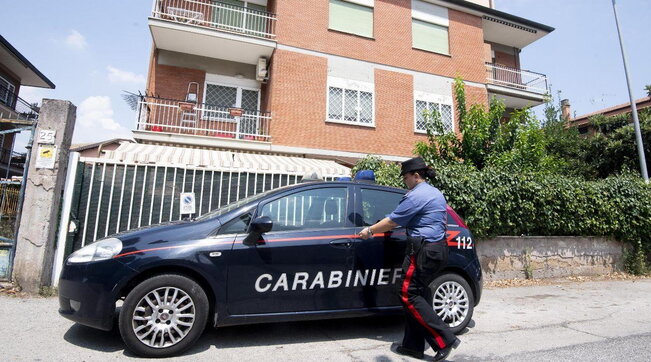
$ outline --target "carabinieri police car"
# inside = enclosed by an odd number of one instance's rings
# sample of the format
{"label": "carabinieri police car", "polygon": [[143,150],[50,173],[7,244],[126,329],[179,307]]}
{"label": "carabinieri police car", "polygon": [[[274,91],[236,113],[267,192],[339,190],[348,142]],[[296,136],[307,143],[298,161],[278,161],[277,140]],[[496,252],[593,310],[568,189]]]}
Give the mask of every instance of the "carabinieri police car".
{"label": "carabinieri police car", "polygon": [[[405,249],[406,232],[399,228],[364,241],[356,236],[361,229],[382,219],[394,209],[406,190],[358,182],[308,182],[264,192],[239,201],[195,219],[162,224],[122,233],[98,241],[75,252],[67,259],[59,283],[60,314],[78,323],[103,330],[113,329],[116,304],[122,303],[118,322],[120,334],[129,349],[141,356],[161,357],[179,354],[195,343],[208,323],[216,327],[256,323],[364,316],[402,312],[397,291]],[[456,213],[448,207],[447,243],[450,249],[448,267],[432,282],[433,308],[456,332],[463,330],[469,322],[482,293],[482,275],[471,232]]]}

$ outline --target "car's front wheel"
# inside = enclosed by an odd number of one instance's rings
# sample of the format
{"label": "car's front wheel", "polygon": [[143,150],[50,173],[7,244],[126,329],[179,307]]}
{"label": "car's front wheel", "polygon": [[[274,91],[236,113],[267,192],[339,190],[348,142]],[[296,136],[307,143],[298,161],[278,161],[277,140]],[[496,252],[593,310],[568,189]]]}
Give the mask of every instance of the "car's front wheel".
{"label": "car's front wheel", "polygon": [[434,310],[443,321],[449,325],[453,333],[457,334],[465,329],[472,318],[474,307],[474,297],[471,288],[465,279],[457,274],[451,273],[447,273],[436,278],[430,285],[433,299],[432,303]]}
{"label": "car's front wheel", "polygon": [[119,327],[120,333],[127,347],[138,355],[145,357],[166,357],[178,354],[192,346],[201,335],[205,327],[209,310],[209,304],[208,299],[204,291],[198,283],[191,279],[181,275],[171,274],[163,274],[145,280],[136,286],[127,296],[122,307],[119,318]]}

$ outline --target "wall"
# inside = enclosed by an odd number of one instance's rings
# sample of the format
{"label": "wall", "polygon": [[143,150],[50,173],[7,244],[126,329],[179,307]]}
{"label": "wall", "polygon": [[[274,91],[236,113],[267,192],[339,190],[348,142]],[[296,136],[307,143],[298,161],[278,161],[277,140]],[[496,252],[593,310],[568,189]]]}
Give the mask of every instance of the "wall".
{"label": "wall", "polygon": [[460,75],[466,80],[482,83],[486,80],[483,51],[483,34],[482,21],[480,17],[449,9],[449,31],[450,55],[443,55],[412,48],[411,19],[411,0],[376,0],[374,10],[374,38],[367,38],[328,29],[329,1],[320,1],[307,7],[301,0],[282,0],[275,5],[278,16],[277,28],[277,37],[279,44],[322,52],[397,67],[451,77]]}
{"label": "wall", "polygon": [[510,279],[517,278],[524,279],[526,275],[525,270],[530,271],[534,279],[543,278],[563,277],[575,275],[601,275],[623,270],[623,253],[628,245],[610,239],[598,237],[513,237],[504,236],[486,240],[478,240],[476,245],[485,279],[489,280]]}

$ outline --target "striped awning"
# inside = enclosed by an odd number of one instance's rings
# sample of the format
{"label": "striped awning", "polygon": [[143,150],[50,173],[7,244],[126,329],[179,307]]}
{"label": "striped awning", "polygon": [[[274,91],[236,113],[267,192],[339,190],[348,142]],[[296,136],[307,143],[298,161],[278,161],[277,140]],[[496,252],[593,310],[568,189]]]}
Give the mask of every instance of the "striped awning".
{"label": "striped awning", "polygon": [[110,159],[114,161],[132,164],[142,164],[177,167],[192,167],[224,170],[238,172],[249,172],[278,173],[296,175],[303,175],[309,172],[319,172],[322,177],[337,177],[350,175],[350,169],[333,161],[303,158],[299,157],[268,155],[188,148],[131,143],[123,143],[116,150],[104,152],[100,159]]}

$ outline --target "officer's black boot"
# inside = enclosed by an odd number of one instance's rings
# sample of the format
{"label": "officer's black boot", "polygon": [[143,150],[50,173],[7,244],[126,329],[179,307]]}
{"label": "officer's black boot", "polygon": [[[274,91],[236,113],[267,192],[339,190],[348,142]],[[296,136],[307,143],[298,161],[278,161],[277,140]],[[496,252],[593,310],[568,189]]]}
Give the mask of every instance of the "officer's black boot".
{"label": "officer's black boot", "polygon": [[445,348],[441,350],[440,349],[434,357],[433,361],[442,361],[446,359],[453,349],[455,349],[460,345],[461,341],[457,337],[452,343]]}

